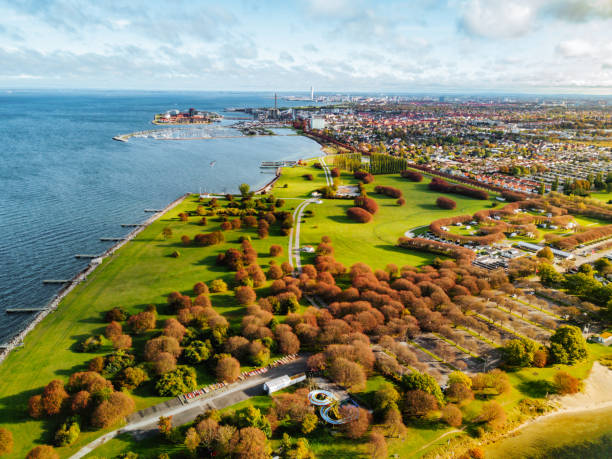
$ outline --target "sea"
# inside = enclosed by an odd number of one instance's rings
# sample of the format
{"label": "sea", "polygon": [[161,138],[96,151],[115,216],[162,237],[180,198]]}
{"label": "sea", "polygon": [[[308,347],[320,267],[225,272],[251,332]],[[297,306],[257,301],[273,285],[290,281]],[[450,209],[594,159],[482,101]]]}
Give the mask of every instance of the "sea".
{"label": "sea", "polygon": [[[219,131],[236,132],[228,127],[246,114],[227,110],[231,108],[274,106],[274,95],[268,93],[209,92],[45,91],[0,90],[0,345],[16,334],[34,317],[32,313],[5,313],[6,308],[43,308],[60,289],[59,285],[42,284],[44,279],[70,279],[88,264],[88,260],[75,258],[76,254],[100,254],[113,243],[100,241],[100,237],[122,237],[131,230],[120,225],[142,222],[148,215],[143,210],[161,208],[186,192],[237,192],[240,183],[249,183],[254,190],[274,178],[270,172],[263,173],[259,166],[262,161],[308,158],[320,154],[320,147],[316,142],[287,130],[276,130],[278,135],[253,137],[227,136],[194,140],[166,140],[162,136],[131,138],[127,143],[111,140],[116,135],[159,128],[150,123],[154,114],[173,109],[184,110],[193,108],[221,113],[225,118]],[[305,102],[279,101],[279,106],[301,105]]]}

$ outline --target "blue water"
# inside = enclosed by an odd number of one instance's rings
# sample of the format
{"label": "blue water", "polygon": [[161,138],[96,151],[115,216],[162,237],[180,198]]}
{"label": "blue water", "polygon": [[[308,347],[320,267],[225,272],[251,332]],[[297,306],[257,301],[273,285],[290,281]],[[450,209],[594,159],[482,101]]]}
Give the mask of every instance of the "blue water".
{"label": "blue water", "polygon": [[265,184],[273,176],[259,172],[260,161],[312,157],[319,153],[319,146],[309,139],[298,136],[282,136],[170,141],[146,139],[132,139],[126,143],[111,140],[114,135],[152,128],[152,114],[174,108],[185,109],[190,107],[221,112],[227,107],[272,106],[275,100],[268,94],[242,93],[81,92],[47,92],[3,91],[0,97],[0,344],[15,334],[32,318],[31,314],[5,314],[5,308],[42,307],[60,287],[41,284],[43,279],[67,279],[87,265],[87,261],[73,258],[76,253],[99,254],[111,244],[98,241],[103,236],[121,236],[130,231],[120,223],[136,223],[146,219],[145,208],[161,208],[187,191],[236,192],[239,184],[247,182],[254,188]]}

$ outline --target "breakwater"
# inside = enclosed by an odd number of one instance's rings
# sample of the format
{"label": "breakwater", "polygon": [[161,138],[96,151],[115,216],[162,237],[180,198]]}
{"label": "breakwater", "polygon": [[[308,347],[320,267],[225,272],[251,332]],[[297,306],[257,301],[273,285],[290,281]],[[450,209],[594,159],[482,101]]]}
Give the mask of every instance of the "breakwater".
{"label": "breakwater", "polygon": [[22,345],[25,338],[46,316],[57,309],[63,299],[81,283],[87,280],[88,276],[102,263],[104,259],[111,256],[118,250],[133,239],[153,222],[162,215],[166,213],[179,204],[193,193],[187,193],[168,204],[164,209],[145,220],[141,225],[134,228],[130,233],[108,249],[86,267],[80,271],[47,303],[27,326],[14,336],[6,343],[1,346],[0,351],[0,363],[5,359],[12,350]]}

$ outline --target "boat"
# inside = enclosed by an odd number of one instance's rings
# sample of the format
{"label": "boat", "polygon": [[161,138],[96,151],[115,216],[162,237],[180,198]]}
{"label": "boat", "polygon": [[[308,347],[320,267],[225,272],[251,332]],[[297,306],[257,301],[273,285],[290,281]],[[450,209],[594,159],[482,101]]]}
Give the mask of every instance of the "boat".
{"label": "boat", "polygon": [[210,167],[211,167],[215,166],[216,162],[215,160],[214,160],[210,162]]}

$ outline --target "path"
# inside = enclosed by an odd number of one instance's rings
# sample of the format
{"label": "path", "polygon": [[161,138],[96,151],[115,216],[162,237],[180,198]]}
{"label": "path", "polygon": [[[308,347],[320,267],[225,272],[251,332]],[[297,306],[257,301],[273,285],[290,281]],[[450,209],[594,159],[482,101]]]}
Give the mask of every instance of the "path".
{"label": "path", "polygon": [[325,175],[327,186],[333,186],[333,179],[331,176],[331,172],[329,171],[329,167],[326,163],[324,157],[319,157],[319,160],[323,168]]}
{"label": "path", "polygon": [[412,457],[413,456],[422,451],[428,448],[437,442],[441,439],[449,435],[456,433],[462,433],[464,429],[453,429],[453,430],[446,432],[439,436],[435,439],[431,441],[412,453]]}
{"label": "path", "polygon": [[300,203],[295,209],[293,215],[293,227],[290,232],[288,245],[289,263],[300,274],[302,270],[300,251],[300,238],[301,222],[304,209],[311,203],[317,202],[317,199],[311,198],[312,199],[307,199]]}
{"label": "path", "polygon": [[141,438],[157,432],[157,424],[160,416],[172,416],[173,427],[179,426],[192,421],[206,410],[211,408],[220,409],[230,406],[256,395],[264,395],[262,384],[267,381],[283,375],[292,376],[306,371],[306,357],[300,357],[290,363],[272,368],[267,373],[249,378],[243,381],[227,386],[226,390],[220,390],[213,392],[208,396],[187,404],[172,403],[174,399],[139,412],[134,413],[128,417],[128,424],[108,433],[86,445],[69,459],[79,459],[85,456],[101,445],[121,434],[128,433]]}

